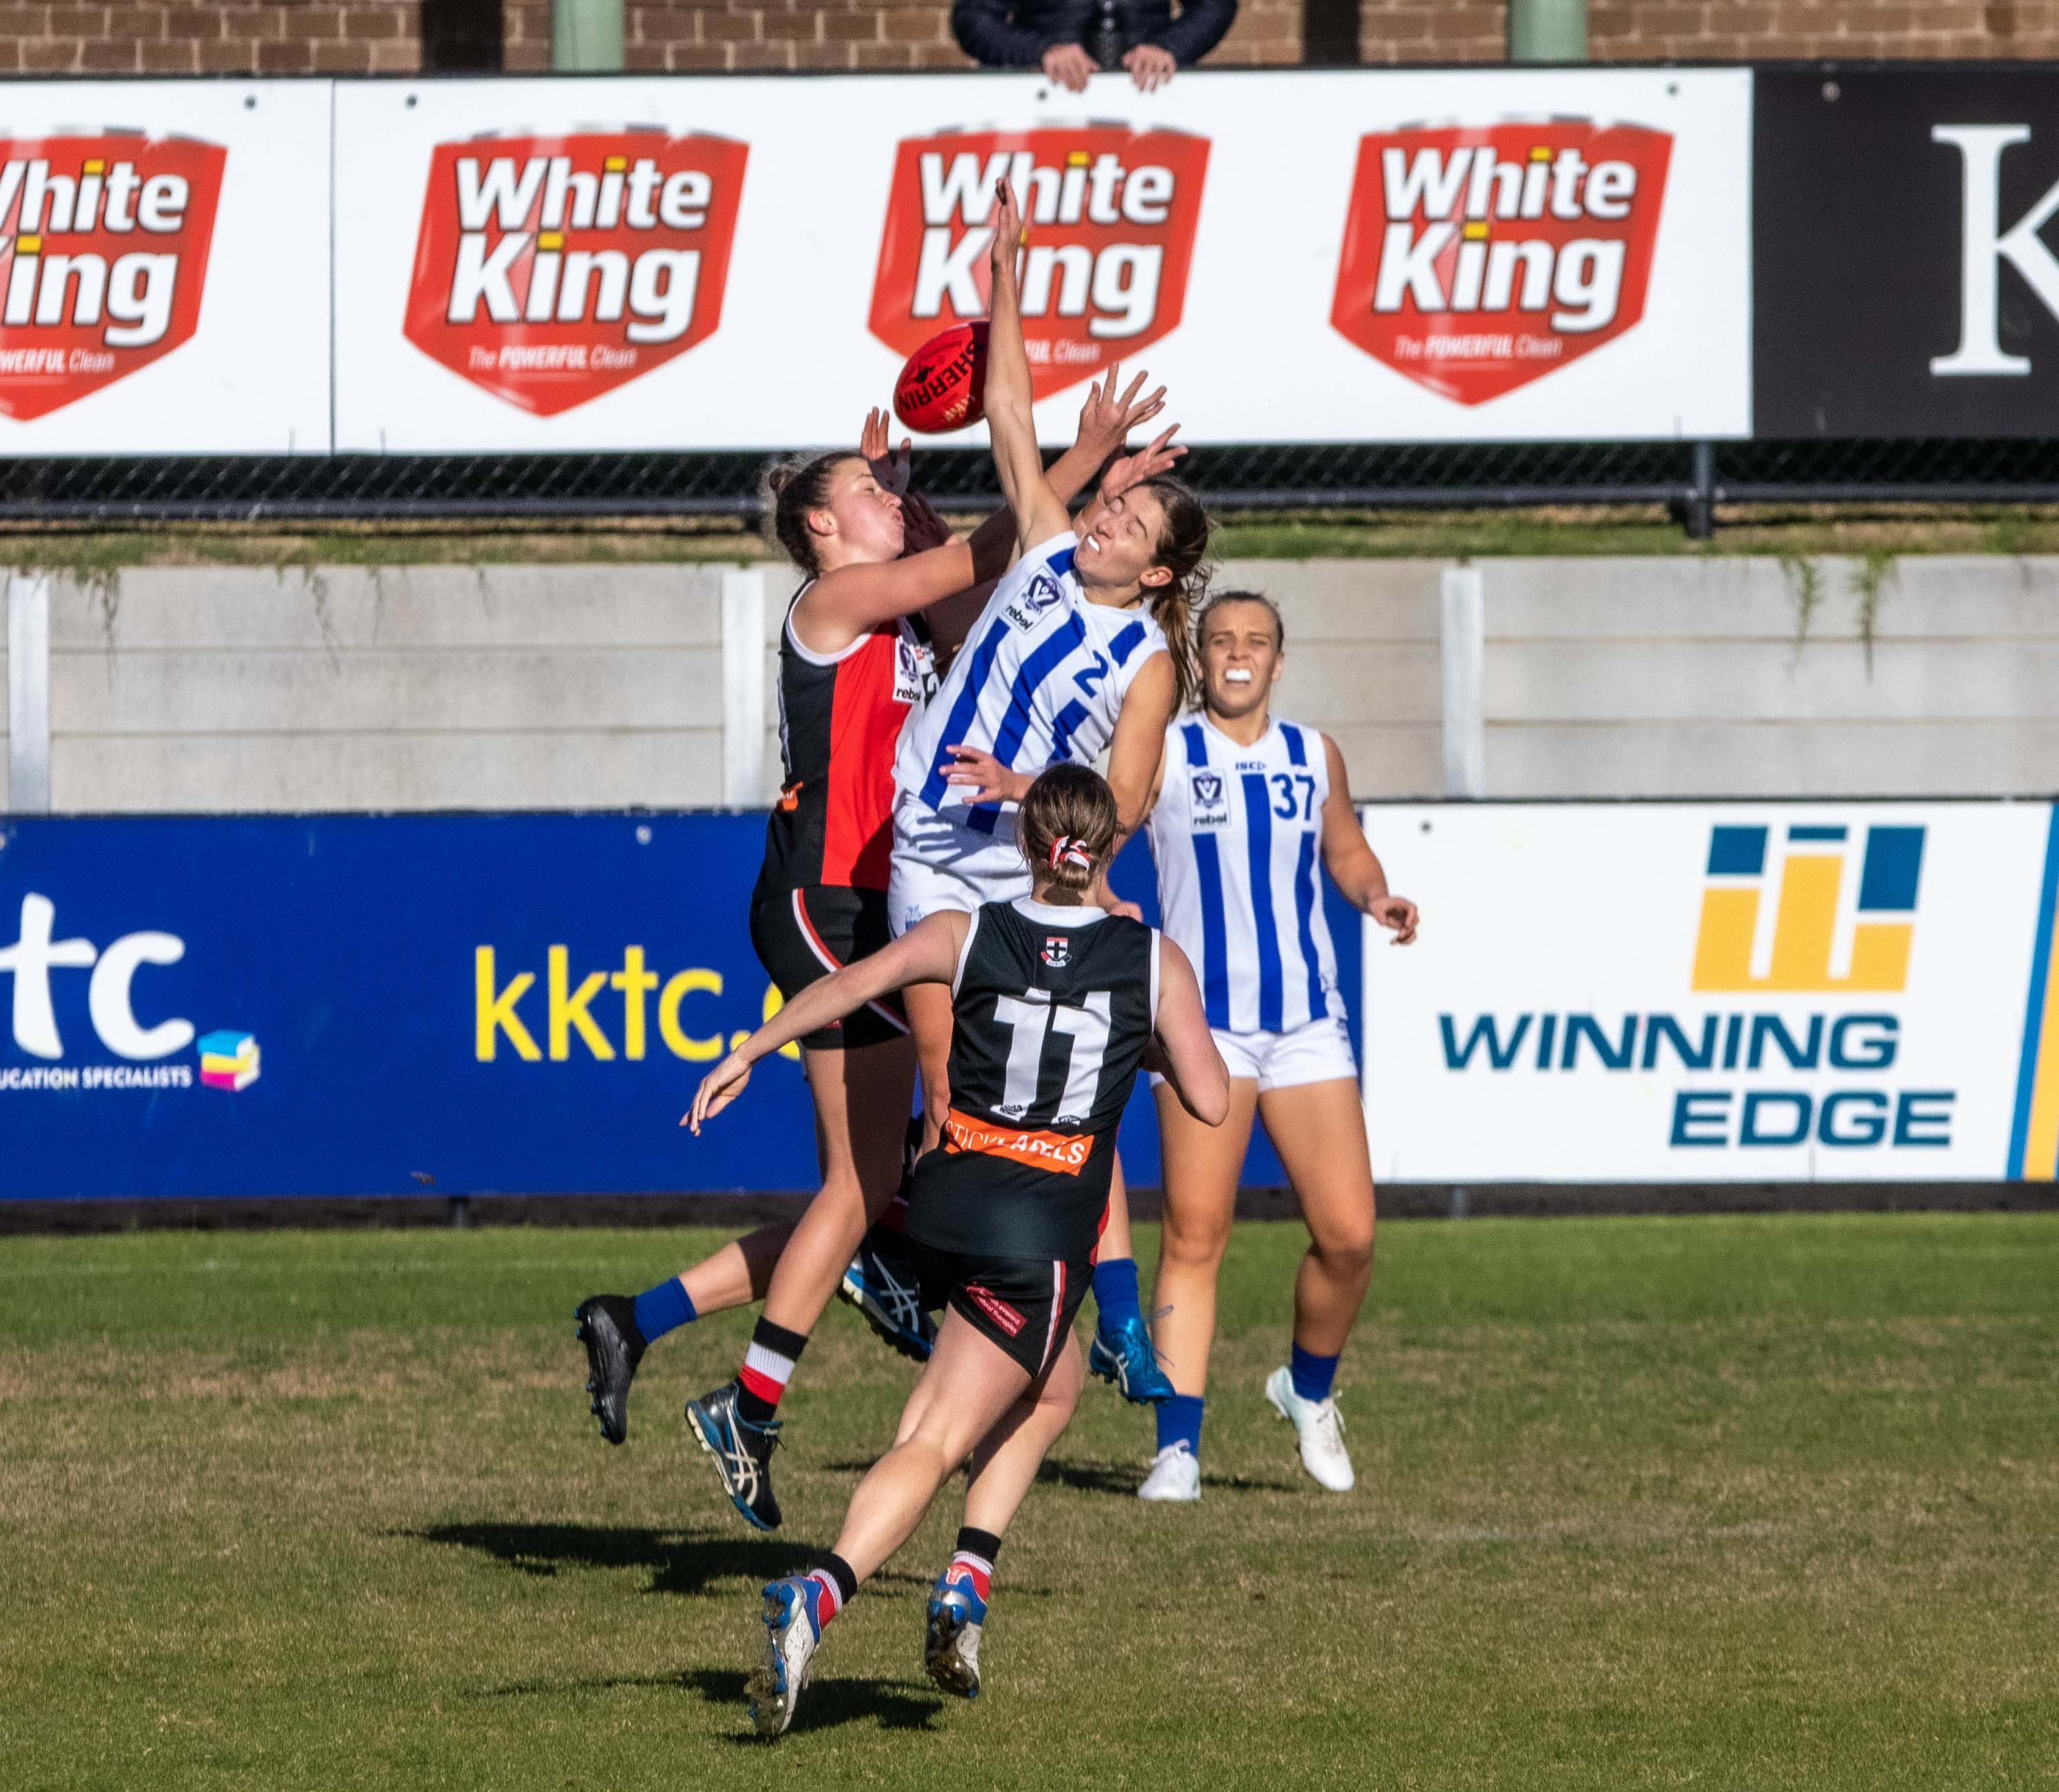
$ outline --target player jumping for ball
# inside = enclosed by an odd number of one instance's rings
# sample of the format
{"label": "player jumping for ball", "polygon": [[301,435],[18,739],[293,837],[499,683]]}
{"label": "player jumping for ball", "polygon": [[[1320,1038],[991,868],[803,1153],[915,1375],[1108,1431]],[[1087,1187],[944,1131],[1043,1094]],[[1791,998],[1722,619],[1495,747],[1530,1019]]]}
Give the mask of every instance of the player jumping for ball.
{"label": "player jumping for ball", "polygon": [[1200,618],[1201,712],[1173,723],[1149,827],[1168,940],[1179,942],[1200,973],[1208,1022],[1231,1075],[1229,1120],[1221,1127],[1197,1125],[1171,1090],[1158,1091],[1165,1200],[1163,1246],[1155,1291],[1157,1350],[1177,1392],[1157,1408],[1158,1451],[1139,1494],[1145,1500],[1198,1499],[1200,1441],[1218,1277],[1254,1115],[1262,1118],[1300,1203],[1312,1241],[1295,1280],[1292,1359],[1264,1383],[1265,1397],[1296,1430],[1302,1464],[1322,1487],[1344,1492],[1355,1480],[1331,1384],[1371,1279],[1376,1203],[1364,1117],[1324,908],[1318,861],[1351,904],[1408,944],[1416,935],[1416,904],[1389,893],[1383,868],[1356,820],[1343,756],[1327,735],[1272,716],[1269,696],[1284,664],[1284,625],[1276,605],[1259,593],[1227,591],[1212,598]]}
{"label": "player jumping for ball", "polygon": [[861,1481],[825,1566],[764,1587],[767,1653],[747,1684],[753,1724],[768,1737],[788,1728],[825,1627],[914,1532],[947,1478],[968,1462],[971,1475],[955,1551],[927,1602],[925,1668],[940,1688],[970,1698],[981,1690],[978,1651],[1001,1538],[1075,1407],[1085,1374],[1070,1325],[1083,1295],[1115,1158],[1116,1130],[1139,1067],[1157,1069],[1197,1127],[1219,1124],[1228,1109],[1227,1072],[1208,1028],[1198,984],[1184,953],[1153,930],[1093,904],[1118,834],[1117,805],[1105,782],[1087,768],[1062,764],[1045,772],[1022,797],[1018,832],[1032,886],[1026,896],[932,913],[878,953],[810,986],[707,1076],[687,1118],[696,1131],[742,1092],[753,1064],[788,1041],[898,990],[932,989],[945,996],[954,1021],[944,1138],[916,1167],[906,1225],[925,1301],[946,1308],[933,1352],[905,1407],[894,1447]]}
{"label": "player jumping for ball", "polygon": [[[1023,232],[1017,200],[1005,182],[997,189],[985,402],[998,472],[1014,521],[1020,557],[997,587],[937,693],[904,730],[898,756],[888,917],[898,932],[945,908],[966,912],[1027,892],[1028,874],[1015,845],[1016,806],[1036,774],[1057,763],[1093,764],[1107,750],[1106,776],[1119,809],[1119,841],[1142,822],[1164,747],[1165,727],[1193,687],[1189,607],[1207,547],[1210,521],[1196,496],[1173,479],[1153,477],[1086,509],[1076,521],[1044,472],[1033,415],[1033,385],[1020,313],[1017,257]],[[1133,1400],[1159,1400],[1173,1391],[1155,1363],[1139,1304],[1118,1170],[1105,1256],[1093,1278],[1099,1319],[1089,1365]],[[950,1004],[944,991],[918,986],[906,1000],[922,1063],[929,1139],[934,1142],[949,1108]]]}
{"label": "player jumping for ball", "polygon": [[[954,541],[930,506],[906,489],[907,449],[890,456],[883,416],[870,416],[859,450],[776,465],[768,477],[768,505],[777,537],[803,577],[780,630],[779,686],[785,788],[768,820],[765,857],[750,910],[751,939],[769,978],[787,998],[887,942],[886,891],[894,748],[904,720],[932,686],[930,624],[946,645],[955,642],[1014,549],[1013,517],[1002,509],[964,541]],[[799,1044],[814,1112],[822,1188],[799,1223],[763,1227],[638,1296],[594,1295],[577,1309],[593,1411],[610,1443],[627,1437],[628,1390],[651,1342],[695,1319],[762,1299],[765,1304],[739,1376],[689,1404],[687,1417],[736,1508],[753,1526],[771,1530],[781,1522],[770,1470],[781,1395],[839,1280],[882,1336],[918,1360],[927,1353],[933,1330],[886,1239],[866,1231],[888,1207],[901,1183],[916,1060],[898,1003],[885,999],[808,1033]],[[1163,388],[1141,397],[1143,375],[1123,389],[1113,369],[1089,391],[1075,445],[1049,471],[1054,488],[1070,496],[1103,469],[1104,503],[1173,464],[1169,429],[1137,456],[1122,455],[1125,437],[1163,409]]]}

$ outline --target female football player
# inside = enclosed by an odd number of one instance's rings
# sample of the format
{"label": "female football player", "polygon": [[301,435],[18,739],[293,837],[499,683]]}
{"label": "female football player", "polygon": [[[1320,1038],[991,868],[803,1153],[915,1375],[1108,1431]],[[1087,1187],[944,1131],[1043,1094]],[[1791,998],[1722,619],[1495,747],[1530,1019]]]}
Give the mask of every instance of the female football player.
{"label": "female football player", "polygon": [[1149,828],[1167,936],[1181,944],[1200,973],[1209,1023],[1230,1072],[1230,1118],[1221,1128],[1196,1125],[1173,1092],[1158,1092],[1165,1199],[1163,1247],[1154,1294],[1156,1350],[1177,1391],[1157,1407],[1158,1451],[1139,1493],[1146,1500],[1195,1500],[1200,1496],[1199,1447],[1218,1276],[1255,1112],[1263,1121],[1299,1199],[1312,1241],[1295,1280],[1292,1359],[1265,1382],[1265,1397],[1296,1430],[1302,1464],[1322,1487],[1343,1492],[1355,1481],[1331,1384],[1370,1280],[1376,1202],[1364,1116],[1321,896],[1317,860],[1348,900],[1407,944],[1416,936],[1416,905],[1389,892],[1384,870],[1356,820],[1342,755],[1327,735],[1272,716],[1269,695],[1284,665],[1284,625],[1276,605],[1256,593],[1229,592],[1212,598],[1198,622],[1201,712],[1173,724]]}
{"label": "female football player", "polygon": [[965,910],[946,905],[908,928],[892,945],[805,990],[703,1080],[687,1120],[696,1130],[742,1092],[753,1063],[788,1040],[896,992],[928,987],[944,992],[953,1014],[949,1108],[942,1143],[918,1163],[905,1225],[926,1300],[946,1307],[933,1352],[906,1407],[894,1446],[858,1484],[833,1552],[818,1570],[773,1582],[763,1590],[768,1646],[747,1686],[755,1726],[769,1737],[787,1729],[824,1627],[914,1532],[946,1479],[970,1459],[970,1478],[956,1551],[928,1600],[925,1667],[938,1686],[970,1698],[980,1690],[978,1654],[1001,1537],[1075,1406],[1084,1375],[1070,1324],[1082,1295],[1115,1156],[1115,1132],[1137,1069],[1149,1062],[1200,1127],[1219,1123],[1227,1110],[1227,1079],[1185,955],[1152,929],[1093,904],[1119,832],[1117,804],[1105,782],[1087,768],[1061,764],[1044,772],[1022,797],[1017,836],[1029,861],[1028,893]]}
{"label": "female football player", "polygon": [[[1141,824],[1162,752],[1166,725],[1193,688],[1189,605],[1207,546],[1210,521],[1197,497],[1172,479],[1153,477],[1088,508],[1076,521],[1044,469],[1033,416],[1033,388],[1019,307],[1017,259],[1023,234],[1017,202],[1005,181],[997,186],[985,403],[996,465],[1013,520],[1019,558],[997,587],[935,696],[903,732],[898,755],[889,907],[897,932],[944,908],[964,912],[1027,892],[1029,876],[1015,842],[1015,808],[1035,775],[1057,763],[1093,764],[1104,749],[1123,837]],[[1111,1260],[1094,1277],[1099,1318],[1091,1366],[1134,1400],[1161,1399],[1172,1391],[1156,1365],[1139,1306],[1118,1171],[1111,1213]],[[952,1031],[946,992],[920,986],[906,999],[923,1068],[926,1142],[934,1143],[950,1105],[946,1068]]]}
{"label": "female football player", "polygon": [[[751,938],[769,978],[786,997],[885,944],[894,746],[903,722],[933,682],[925,613],[947,633],[965,627],[951,600],[1004,569],[1015,534],[1010,512],[999,511],[966,541],[955,542],[926,503],[906,492],[907,448],[889,457],[884,417],[870,416],[861,449],[773,467],[767,505],[777,537],[804,577],[780,630],[779,686],[785,786],[768,821],[765,859],[751,905]],[[739,1375],[687,1406],[687,1417],[740,1514],[762,1529],[781,1522],[768,1471],[780,1397],[822,1311],[846,1274],[867,1317],[896,1347],[919,1359],[929,1348],[930,1323],[881,1250],[852,1254],[899,1187],[916,1063],[899,1005],[884,1000],[806,1033],[799,1044],[814,1112],[822,1188],[798,1224],[761,1228],[639,1296],[595,1295],[578,1308],[594,1411],[610,1443],[624,1439],[630,1382],[649,1343],[697,1317],[763,1298],[765,1304]],[[1076,444],[1050,471],[1059,490],[1080,489],[1163,405],[1163,389],[1141,397],[1142,375],[1122,390],[1116,369],[1089,392]],[[1117,460],[1104,478],[1104,495],[1116,496],[1173,463],[1169,430],[1140,454]]]}

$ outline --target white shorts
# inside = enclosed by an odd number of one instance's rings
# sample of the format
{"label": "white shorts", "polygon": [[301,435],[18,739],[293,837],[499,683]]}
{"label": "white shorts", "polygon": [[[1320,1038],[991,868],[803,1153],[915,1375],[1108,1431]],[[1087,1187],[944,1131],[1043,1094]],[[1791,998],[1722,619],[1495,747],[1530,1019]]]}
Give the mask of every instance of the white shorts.
{"label": "white shorts", "polygon": [[1015,810],[1005,810],[994,833],[981,833],[963,825],[954,815],[940,815],[918,797],[903,790],[896,796],[888,894],[888,924],[896,938],[930,914],[950,908],[970,914],[986,902],[1013,900],[1031,893],[1031,876],[1017,843]]}
{"label": "white shorts", "polygon": [[[1335,1080],[1357,1080],[1357,1072],[1345,1024],[1341,1018],[1332,1016],[1314,1020],[1284,1032],[1234,1033],[1221,1029],[1210,1030],[1232,1079],[1256,1080],[1260,1092]],[[1154,1087],[1165,1079],[1154,1073],[1150,1080]]]}

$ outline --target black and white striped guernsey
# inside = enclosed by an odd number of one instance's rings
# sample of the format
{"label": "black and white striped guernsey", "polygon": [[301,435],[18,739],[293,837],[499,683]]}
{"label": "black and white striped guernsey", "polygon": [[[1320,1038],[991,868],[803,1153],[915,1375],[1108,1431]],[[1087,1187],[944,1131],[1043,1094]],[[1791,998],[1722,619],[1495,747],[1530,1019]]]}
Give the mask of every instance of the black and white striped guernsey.
{"label": "black and white striped guernsey", "polygon": [[954,1033],[950,1061],[950,1111],[943,1146],[922,1160],[911,1193],[907,1229],[911,1236],[946,1251],[1081,1261],[1093,1251],[1107,1198],[1118,1124],[1153,1033],[1157,996],[1160,935],[1141,924],[1091,908],[1049,906],[1028,899],[985,904],[974,913],[954,984]]}

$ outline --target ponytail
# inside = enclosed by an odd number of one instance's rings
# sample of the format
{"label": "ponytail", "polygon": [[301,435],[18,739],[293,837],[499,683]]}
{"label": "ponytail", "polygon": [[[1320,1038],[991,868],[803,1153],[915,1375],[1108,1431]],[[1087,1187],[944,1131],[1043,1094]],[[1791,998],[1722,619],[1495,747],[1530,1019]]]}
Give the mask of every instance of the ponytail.
{"label": "ponytail", "polygon": [[1194,609],[1206,589],[1209,570],[1205,558],[1213,524],[1198,497],[1185,484],[1161,476],[1145,481],[1138,489],[1153,492],[1161,503],[1162,516],[1155,565],[1168,569],[1172,576],[1165,585],[1148,588],[1149,612],[1165,637],[1175,678],[1175,714],[1184,712],[1195,702],[1201,686],[1194,641]]}
{"label": "ponytail", "polygon": [[1115,799],[1106,781],[1090,768],[1063,761],[1046,769],[1036,779],[1022,800],[1018,820],[1018,840],[1033,872],[1061,888],[1083,893],[1092,887],[1095,876],[1107,871],[1120,821]]}

